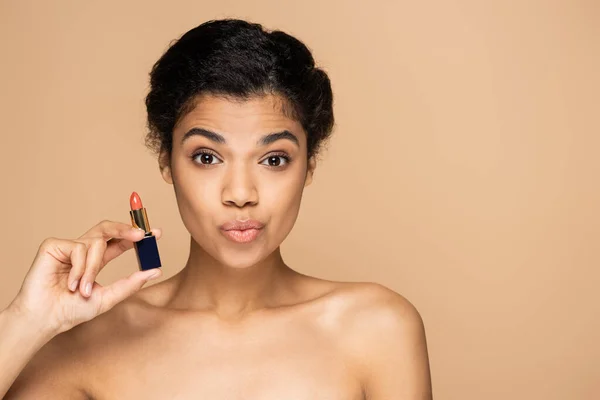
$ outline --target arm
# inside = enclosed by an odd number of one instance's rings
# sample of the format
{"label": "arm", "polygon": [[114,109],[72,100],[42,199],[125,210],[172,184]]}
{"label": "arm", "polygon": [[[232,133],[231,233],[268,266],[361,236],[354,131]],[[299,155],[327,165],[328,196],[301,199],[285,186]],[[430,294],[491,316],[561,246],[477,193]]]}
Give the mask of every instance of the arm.
{"label": "arm", "polygon": [[31,359],[54,335],[52,331],[36,326],[36,321],[29,320],[26,314],[19,313],[17,309],[11,305],[0,313],[0,369],[2,372],[0,375],[0,399],[4,396],[19,374]]}
{"label": "arm", "polygon": [[367,398],[371,400],[395,399],[410,400],[432,400],[432,393],[430,371],[424,324],[416,308],[407,306],[403,309],[389,310],[387,331],[382,333],[382,337],[376,342],[374,352],[374,362],[368,386]]}
{"label": "arm", "polygon": [[63,352],[58,345],[58,338],[53,330],[44,326],[13,307],[9,307],[0,313],[0,398],[5,400],[14,399],[86,399],[84,392],[76,387],[74,374],[66,374],[67,364],[61,362],[60,356]]}
{"label": "arm", "polygon": [[355,333],[352,345],[354,355],[362,372],[363,391],[367,400],[385,400],[389,399],[406,400],[432,400],[432,392],[430,371],[424,324],[418,311],[407,299],[395,292],[381,285],[375,284],[367,287],[360,301],[360,305],[354,309],[351,328]]}

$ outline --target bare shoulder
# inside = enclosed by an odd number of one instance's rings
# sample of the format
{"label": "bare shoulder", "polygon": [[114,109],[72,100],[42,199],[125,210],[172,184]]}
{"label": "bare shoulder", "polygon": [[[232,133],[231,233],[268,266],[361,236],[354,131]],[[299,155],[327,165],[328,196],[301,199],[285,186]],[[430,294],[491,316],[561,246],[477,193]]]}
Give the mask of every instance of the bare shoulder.
{"label": "bare shoulder", "polygon": [[423,324],[422,317],[417,309],[406,297],[383,285],[376,283],[362,283],[356,289],[356,298],[357,302],[355,312],[363,314],[361,316],[390,329],[403,329],[418,326]]}
{"label": "bare shoulder", "polygon": [[384,345],[386,341],[379,341],[382,335],[395,338],[388,345],[402,345],[402,341],[424,339],[424,324],[420,313],[417,309],[407,298],[393,290],[381,284],[372,282],[337,282],[313,278],[311,282],[313,287],[318,288],[316,292],[321,294],[311,301],[314,312],[313,317],[322,322],[324,327],[341,340],[347,342],[350,348],[355,344],[360,344],[359,348],[364,348],[365,343],[374,346]]}
{"label": "bare shoulder", "polygon": [[79,333],[83,330],[78,326],[70,330],[56,335],[43,346],[29,361],[13,383],[6,395],[5,399],[67,398],[84,400],[88,398],[84,383],[82,350],[86,348],[86,339]]}
{"label": "bare shoulder", "polygon": [[372,282],[337,282],[326,298],[339,312],[339,316],[345,324],[355,324],[366,327],[376,326],[380,329],[389,329],[393,330],[413,328],[423,326],[423,321],[418,310],[407,298],[393,290],[381,284]]}
{"label": "bare shoulder", "polygon": [[109,352],[114,346],[127,337],[127,332],[131,332],[135,327],[133,315],[138,315],[137,320],[144,319],[144,309],[149,311],[146,304],[134,296],[117,305],[111,310],[54,337],[43,346],[26,365],[11,387],[5,398],[12,399],[46,398],[51,393],[53,398],[86,399],[91,398],[87,390],[89,378],[94,376],[95,369],[98,365],[94,361],[98,354]]}
{"label": "bare shoulder", "polygon": [[81,383],[80,369],[78,368],[77,347],[76,343],[69,343],[69,332],[64,332],[54,337],[39,350],[25,366],[11,386],[3,399],[14,399],[61,398],[79,399],[84,400],[88,397]]}
{"label": "bare shoulder", "polygon": [[424,323],[419,311],[407,298],[383,285],[375,283],[344,283],[333,293],[341,307],[339,330],[339,339],[346,354],[361,372],[361,381],[368,398],[400,398],[431,399],[431,387],[429,363]]}

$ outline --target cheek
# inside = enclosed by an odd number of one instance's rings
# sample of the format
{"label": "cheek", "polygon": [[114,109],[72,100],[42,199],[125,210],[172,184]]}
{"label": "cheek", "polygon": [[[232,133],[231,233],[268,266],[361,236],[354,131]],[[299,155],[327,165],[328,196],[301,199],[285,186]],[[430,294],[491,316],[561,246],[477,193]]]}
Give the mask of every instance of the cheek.
{"label": "cheek", "polygon": [[182,168],[174,172],[174,185],[177,202],[183,223],[191,234],[195,234],[208,228],[216,226],[215,216],[219,216],[223,211],[219,206],[220,192],[218,180],[212,179],[203,179],[203,176],[192,168]]}
{"label": "cheek", "polygon": [[259,211],[266,214],[265,216],[270,219],[271,224],[274,229],[285,231],[289,231],[292,227],[297,217],[299,211],[304,185],[304,181],[296,176],[289,176],[285,179],[268,181],[263,183],[259,189]]}

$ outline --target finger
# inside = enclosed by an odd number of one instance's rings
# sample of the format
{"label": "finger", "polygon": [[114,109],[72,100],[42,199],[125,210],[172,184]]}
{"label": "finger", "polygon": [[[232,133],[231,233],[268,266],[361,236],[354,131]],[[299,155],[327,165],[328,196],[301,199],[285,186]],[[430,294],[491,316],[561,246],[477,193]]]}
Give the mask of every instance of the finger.
{"label": "finger", "polygon": [[[42,242],[39,252],[41,258],[47,258],[49,257],[56,262],[63,264],[71,265],[69,276],[73,270],[77,271],[85,269],[87,250],[87,246],[83,243],[73,241],[64,239],[49,238]],[[49,272],[56,272],[54,269]],[[48,265],[45,262],[44,265]],[[71,282],[69,279],[67,282]]]}
{"label": "finger", "polygon": [[[135,237],[131,240],[123,239],[112,239],[108,242],[108,246],[105,253],[104,260],[104,264],[106,264],[126,251],[131,249],[134,245],[133,243],[140,240],[144,237],[143,232],[139,237]],[[162,235],[162,230],[159,228],[150,229],[158,241]]]}
{"label": "finger", "polygon": [[134,234],[135,238],[131,236],[132,232],[136,232],[137,229],[126,223],[104,220],[93,227],[81,236],[79,239],[85,239],[89,238],[102,237],[106,240],[114,238],[121,238],[132,239],[137,238],[139,234]]}
{"label": "finger", "polygon": [[[101,269],[109,262],[134,246],[132,242],[141,240],[144,236],[144,232],[142,230],[128,226],[129,232],[121,231],[118,235],[122,237],[129,237],[131,240],[123,239],[111,239],[107,242],[100,238],[91,238],[79,239],[80,242],[86,243],[89,248],[85,267],[76,269],[72,276],[70,276],[68,281],[71,285],[72,291],[76,290],[78,282],[80,285],[80,292],[86,297],[90,297],[94,287],[94,282]],[[156,228],[151,230],[158,240],[162,235],[162,229]]]}
{"label": "finger", "polygon": [[99,298],[100,303],[99,307],[100,313],[106,312],[125,299],[141,289],[146,282],[152,279],[156,279],[162,275],[162,270],[159,268],[155,268],[147,271],[137,271],[130,275],[129,277],[121,279],[107,286],[97,289],[96,297]]}
{"label": "finger", "polygon": [[97,275],[103,266],[104,266],[103,261],[105,250],[107,246],[107,243],[102,237],[89,240],[85,269],[80,281],[80,293],[86,297],[90,297],[92,292],[92,288]]}
{"label": "finger", "polygon": [[76,290],[84,271],[86,267],[87,247],[84,243],[74,242],[76,246],[72,254],[71,261],[72,266],[69,272],[67,280],[67,284],[70,290],[74,292]]}
{"label": "finger", "polygon": [[[75,243],[73,251],[71,255],[71,266],[72,264],[71,270],[75,269],[77,271],[82,271],[85,269],[87,252],[87,248],[85,244],[79,243]],[[77,282],[72,285],[76,288]],[[66,281],[69,282],[71,281]]]}

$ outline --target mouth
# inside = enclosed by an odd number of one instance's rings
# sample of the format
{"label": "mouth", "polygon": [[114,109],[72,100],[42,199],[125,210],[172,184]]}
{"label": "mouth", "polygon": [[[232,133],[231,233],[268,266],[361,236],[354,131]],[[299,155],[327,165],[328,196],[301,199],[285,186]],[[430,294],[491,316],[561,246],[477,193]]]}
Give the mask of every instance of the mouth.
{"label": "mouth", "polygon": [[233,220],[221,225],[220,230],[227,239],[237,243],[249,243],[255,240],[263,230],[264,226],[261,222],[254,220],[247,220],[243,221],[237,220]]}
{"label": "mouth", "polygon": [[222,231],[225,237],[237,243],[248,243],[254,241],[258,236],[262,230],[256,229],[249,229],[245,230],[230,230]]}

